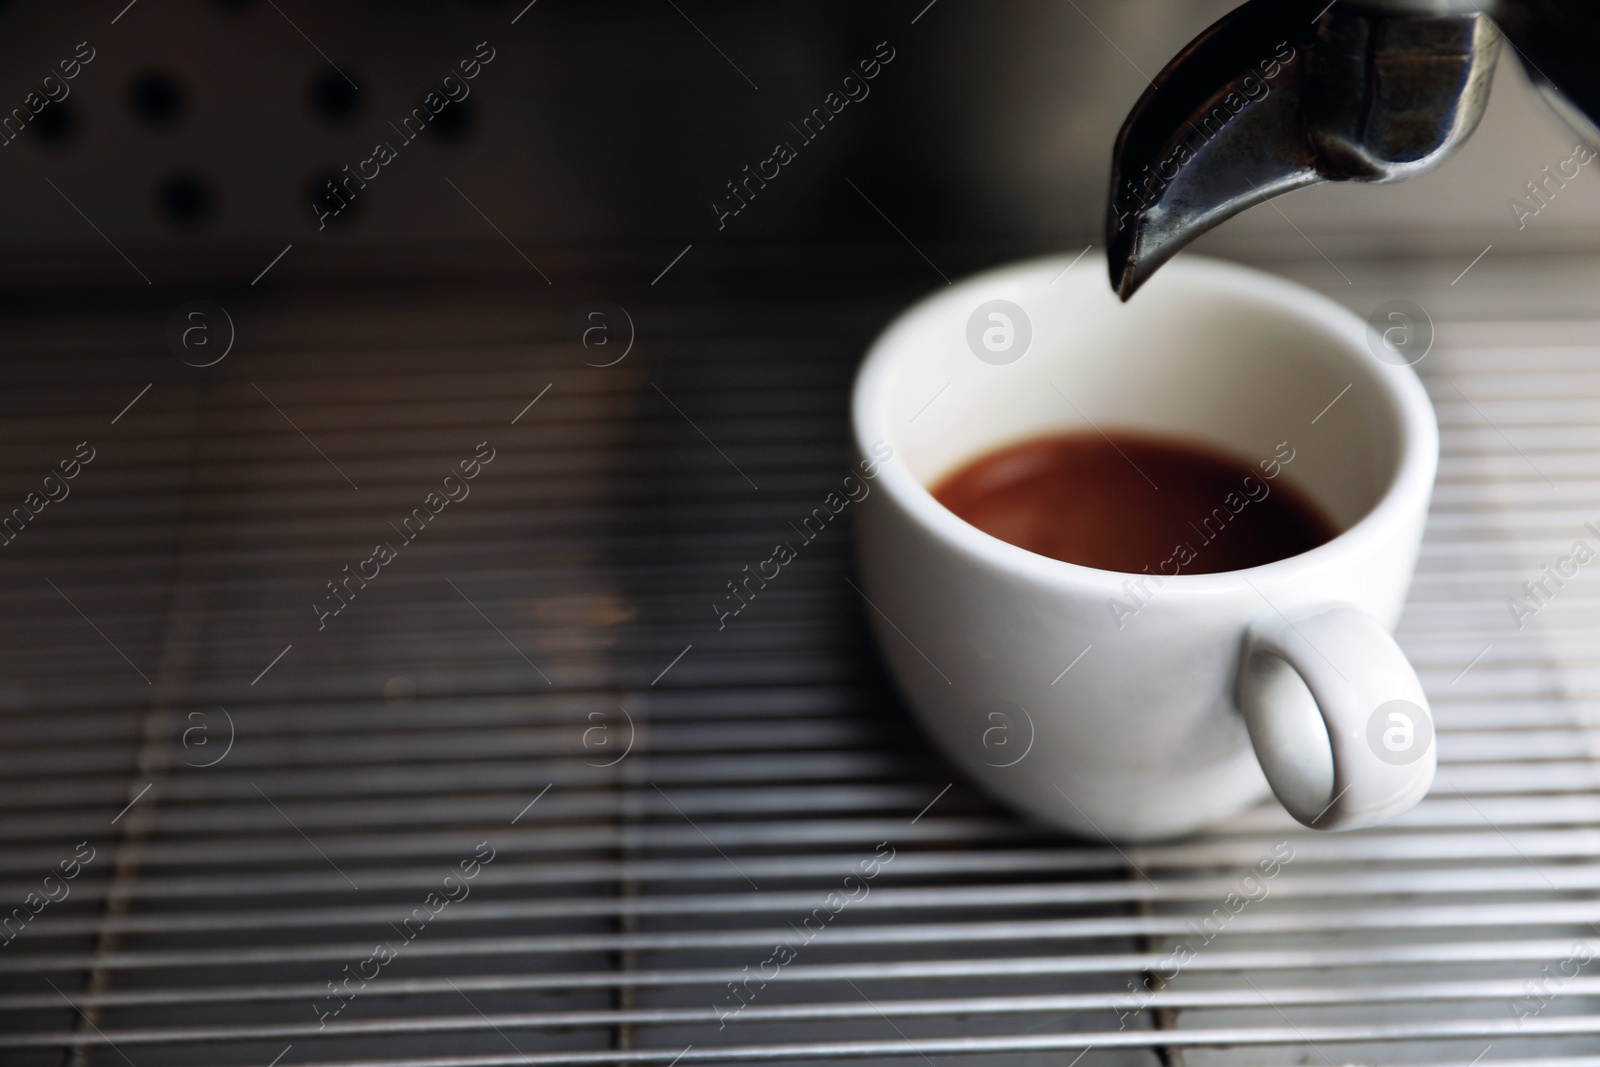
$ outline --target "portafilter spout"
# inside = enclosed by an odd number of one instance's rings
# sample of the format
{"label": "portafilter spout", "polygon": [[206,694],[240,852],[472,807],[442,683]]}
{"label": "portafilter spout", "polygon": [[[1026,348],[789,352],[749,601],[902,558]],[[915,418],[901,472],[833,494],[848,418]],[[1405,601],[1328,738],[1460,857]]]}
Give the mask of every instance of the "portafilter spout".
{"label": "portafilter spout", "polygon": [[1600,5],[1582,0],[1250,0],[1195,38],[1152,82],[1121,129],[1114,154],[1107,234],[1111,283],[1125,301],[1169,259],[1200,235],[1250,207],[1295,190],[1331,181],[1397,182],[1434,169],[1450,158],[1474,131],[1485,109],[1503,34],[1518,51],[1531,77],[1562,115],[1599,145],[1594,123],[1600,120],[1600,67],[1593,53],[1600,40]]}

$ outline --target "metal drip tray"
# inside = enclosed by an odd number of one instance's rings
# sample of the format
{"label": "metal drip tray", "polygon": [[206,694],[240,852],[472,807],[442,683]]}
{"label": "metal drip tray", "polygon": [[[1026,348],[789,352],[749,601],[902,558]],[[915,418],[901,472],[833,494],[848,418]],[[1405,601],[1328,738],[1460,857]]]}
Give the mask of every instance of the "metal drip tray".
{"label": "metal drip tray", "polygon": [[611,367],[572,341],[572,301],[500,286],[236,296],[237,350],[212,368],[189,368],[154,344],[165,315],[137,302],[87,316],[64,301],[11,308],[5,337],[2,505],[19,505],[84,441],[95,456],[0,549],[5,629],[0,695],[0,1061],[10,1065],[458,1065],[800,1062],[1083,1064],[1600,1063],[1600,777],[1594,751],[1596,587],[1582,570],[1517,630],[1506,605],[1600,520],[1600,352],[1594,324],[1483,324],[1449,329],[1423,366],[1445,434],[1440,486],[1402,638],[1435,702],[1442,764],[1433,797],[1382,831],[1316,836],[1265,805],[1196,840],[1122,850],[1028,828],[972,792],[929,751],[881,677],[853,588],[849,523],[829,529],[722,630],[711,604],[836,483],[845,464],[847,383],[871,333],[925,281],[864,268],[779,277],[745,289],[668,298],[640,282],[603,286],[638,325],[634,349]]}

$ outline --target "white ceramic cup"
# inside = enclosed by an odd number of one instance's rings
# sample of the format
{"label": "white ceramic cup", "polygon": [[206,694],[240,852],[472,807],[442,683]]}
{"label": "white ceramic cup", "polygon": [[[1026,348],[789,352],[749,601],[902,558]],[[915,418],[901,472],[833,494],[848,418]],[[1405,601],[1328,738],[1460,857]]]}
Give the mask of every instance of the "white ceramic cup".
{"label": "white ceramic cup", "polygon": [[[1361,319],[1319,295],[1269,274],[1185,255],[1166,267],[1126,306],[1110,292],[1103,259],[1041,259],[993,270],[940,291],[903,314],[875,341],[854,383],[853,424],[858,451],[871,462],[891,452],[857,518],[859,561],[878,643],[905,698],[946,753],[981,785],[1017,808],[1056,826],[1113,839],[1158,839],[1194,830],[1258,801],[1270,788],[1298,821],[1323,830],[1369,826],[1407,811],[1428,791],[1436,764],[1433,728],[1422,686],[1392,637],[1415,564],[1437,465],[1438,432],[1431,404],[1416,374]],[[1290,481],[1335,521],[1340,534],[1319,548],[1261,566],[1221,573],[1138,575],[1088,568],[1040,556],[979,531],[936,502],[928,488],[976,456],[1043,433],[1134,429],[1210,444],[1254,468],[1257,486]]]}

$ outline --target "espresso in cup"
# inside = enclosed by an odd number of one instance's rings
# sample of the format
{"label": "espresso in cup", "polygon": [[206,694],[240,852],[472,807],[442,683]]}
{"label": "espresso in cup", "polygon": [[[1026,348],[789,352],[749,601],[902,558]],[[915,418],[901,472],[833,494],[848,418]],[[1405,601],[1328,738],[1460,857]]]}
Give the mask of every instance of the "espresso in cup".
{"label": "espresso in cup", "polygon": [[977,456],[932,487],[934,497],[957,516],[988,534],[1042,556],[1103,570],[1164,575],[1217,573],[1260,566],[1306,552],[1332,540],[1339,530],[1313,500],[1290,483],[1284,468],[1294,460],[1294,447],[1285,441],[1273,456],[1252,465],[1200,442],[1129,431],[1045,434]]}

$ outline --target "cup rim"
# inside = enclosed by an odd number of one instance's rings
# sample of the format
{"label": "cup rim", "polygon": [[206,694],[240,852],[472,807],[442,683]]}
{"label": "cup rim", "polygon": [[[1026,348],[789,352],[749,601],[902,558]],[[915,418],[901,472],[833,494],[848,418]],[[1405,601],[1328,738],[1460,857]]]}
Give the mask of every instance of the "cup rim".
{"label": "cup rim", "polygon": [[[1317,548],[1249,568],[1211,573],[1160,575],[1165,593],[1207,593],[1235,590],[1243,579],[1290,579],[1391,540],[1397,529],[1413,520],[1418,500],[1428,501],[1437,470],[1439,441],[1436,417],[1430,398],[1413,367],[1377,361],[1369,347],[1376,332],[1355,313],[1316,291],[1264,271],[1205,256],[1182,254],[1162,269],[1174,280],[1199,279],[1222,283],[1239,295],[1322,328],[1334,338],[1351,364],[1386,401],[1399,439],[1398,464],[1376,503],[1360,520]],[[918,352],[902,340],[924,320],[954,303],[968,304],[1003,285],[1034,276],[1055,277],[1072,259],[1064,255],[1026,259],[981,272],[920,300],[895,318],[873,341],[857,373],[851,396],[851,421],[858,455],[869,456],[871,444],[883,440],[894,446],[885,394],[891,369]],[[1129,579],[1146,573],[1104,570],[1042,556],[982,531],[951,512],[899,461],[882,463],[874,487],[887,493],[924,528],[952,547],[1026,580],[1118,594]],[[1078,264],[1080,268],[1104,267],[1104,254],[1093,254]]]}

